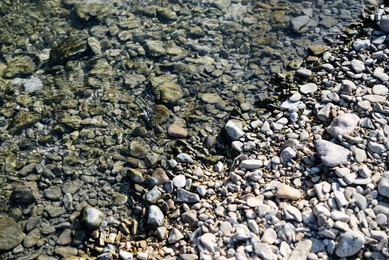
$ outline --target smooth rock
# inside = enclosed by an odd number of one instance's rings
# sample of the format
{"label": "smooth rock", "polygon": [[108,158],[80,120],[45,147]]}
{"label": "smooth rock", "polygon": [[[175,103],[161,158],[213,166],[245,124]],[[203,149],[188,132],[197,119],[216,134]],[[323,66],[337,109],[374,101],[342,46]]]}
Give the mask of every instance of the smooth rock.
{"label": "smooth rock", "polygon": [[301,86],[300,87],[300,92],[304,94],[308,94],[313,93],[317,91],[318,87],[315,83],[308,83],[306,84],[305,84]]}
{"label": "smooth rock", "polygon": [[347,231],[347,232],[341,235],[338,243],[336,247],[335,252],[338,257],[347,257],[352,256],[359,252],[362,248],[364,244],[365,240],[362,234],[358,231]]}
{"label": "smooth rock", "polygon": [[263,166],[263,162],[261,160],[255,159],[249,159],[247,160],[243,160],[239,165],[240,168],[243,168],[248,170],[257,169]]}
{"label": "smooth rock", "polygon": [[21,243],[25,237],[25,235],[22,231],[20,225],[17,224],[13,219],[6,216],[2,216],[1,218],[0,216],[0,250],[2,250],[7,251],[12,249]]}
{"label": "smooth rock", "polygon": [[333,136],[334,137],[336,137],[340,135],[349,135],[357,126],[360,119],[357,115],[348,113],[345,113],[338,116],[332,121],[330,126],[326,128],[327,132]]}
{"label": "smooth rock", "polygon": [[243,132],[241,123],[234,120],[230,120],[226,123],[225,128],[225,129],[229,137],[234,141],[239,139],[240,138],[244,135],[244,130]]}
{"label": "smooth rock", "polygon": [[169,233],[169,235],[167,241],[169,244],[173,244],[184,238],[184,235],[176,228],[172,228]]}
{"label": "smooth rock", "polygon": [[279,198],[286,199],[297,200],[301,198],[301,194],[299,190],[289,186],[290,185],[285,184],[281,184],[278,188],[276,193],[275,195]]}
{"label": "smooth rock", "polygon": [[84,227],[88,230],[92,231],[97,229],[100,225],[104,219],[104,215],[102,211],[96,208],[89,206],[85,206],[81,212],[81,222]]}
{"label": "smooth rock", "polygon": [[200,199],[199,195],[185,190],[181,188],[178,188],[177,191],[176,201],[178,202],[189,203],[196,203],[200,201]]}
{"label": "smooth rock", "polygon": [[175,124],[170,124],[168,128],[168,132],[169,136],[176,138],[186,138],[188,135],[188,131],[183,127],[179,125]]}
{"label": "smooth rock", "polygon": [[349,150],[341,146],[325,140],[320,139],[315,141],[315,147],[324,165],[328,166],[329,167],[333,167],[345,162],[348,160]]}

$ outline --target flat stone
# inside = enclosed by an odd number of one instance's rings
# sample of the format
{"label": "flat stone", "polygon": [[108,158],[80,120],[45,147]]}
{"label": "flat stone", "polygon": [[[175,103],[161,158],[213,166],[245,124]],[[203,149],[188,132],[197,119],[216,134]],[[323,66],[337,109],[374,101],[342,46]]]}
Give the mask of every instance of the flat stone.
{"label": "flat stone", "polygon": [[307,239],[306,239],[298,242],[288,259],[299,260],[306,260],[308,257],[308,253],[309,255],[312,245],[312,241]]}
{"label": "flat stone", "polygon": [[276,259],[276,257],[271,248],[267,243],[254,243],[254,250],[255,254],[261,258],[261,259],[266,260],[271,260]]}
{"label": "flat stone", "polygon": [[240,168],[243,168],[248,170],[257,169],[263,166],[263,162],[261,160],[255,159],[249,159],[247,160],[243,160],[239,165]]}
{"label": "flat stone", "polygon": [[198,222],[197,213],[197,211],[193,210],[189,210],[181,215],[181,218],[184,223],[188,223],[191,227],[193,227],[197,226]]}
{"label": "flat stone", "polygon": [[319,55],[324,53],[325,52],[331,48],[327,45],[321,44],[315,44],[308,47],[308,48],[311,53],[316,56],[320,56]]}
{"label": "flat stone", "polygon": [[199,240],[204,247],[211,252],[214,252],[217,247],[216,240],[216,236],[214,234],[210,233],[205,233],[207,234],[202,235]]}
{"label": "flat stone", "polygon": [[301,86],[300,87],[300,92],[304,94],[308,94],[313,93],[317,91],[318,87],[315,83],[308,83],[306,84],[305,84]]}
{"label": "flat stone", "polygon": [[281,162],[286,163],[290,160],[294,158],[297,154],[295,150],[291,147],[286,147],[285,150],[284,148],[280,154]]}
{"label": "flat stone", "polygon": [[389,16],[387,15],[383,15],[380,20],[379,22],[379,26],[383,32],[389,32]]}
{"label": "flat stone", "polygon": [[352,256],[359,252],[363,246],[365,241],[365,240],[362,234],[358,231],[347,231],[347,232],[341,235],[338,243],[336,247],[335,252],[338,257],[347,257]]}
{"label": "flat stone", "polygon": [[282,184],[278,187],[276,194],[275,195],[279,198],[286,199],[297,200],[301,198],[301,194],[299,190],[289,186],[290,185]]}
{"label": "flat stone", "polygon": [[200,201],[200,199],[199,195],[185,190],[181,188],[178,188],[177,191],[177,195],[176,200],[177,202],[190,203],[196,203]]}
{"label": "flat stone", "polygon": [[310,19],[311,18],[307,15],[303,15],[301,16],[293,17],[291,20],[292,25],[294,30],[298,31],[299,30],[303,27],[309,23]]}
{"label": "flat stone", "polygon": [[334,137],[336,137],[340,135],[348,135],[354,131],[354,130],[358,125],[358,123],[360,119],[357,115],[348,113],[345,113],[338,116],[332,121],[330,126],[326,128],[327,132],[333,136]]}
{"label": "flat stone", "polygon": [[385,95],[389,93],[389,89],[384,85],[380,84],[376,85],[374,85],[372,89],[372,93],[375,95]]}
{"label": "flat stone", "polygon": [[2,216],[4,217],[0,217],[0,250],[2,250],[7,251],[12,249],[21,243],[25,237],[25,235],[22,231],[20,225],[17,224],[13,219],[6,216]]}
{"label": "flat stone", "polygon": [[368,39],[360,40],[362,39],[358,39],[354,41],[352,47],[353,45],[354,50],[359,51],[362,49],[366,49],[365,50],[369,48],[371,44],[370,40]]}
{"label": "flat stone", "polygon": [[23,246],[26,248],[30,248],[36,245],[38,241],[41,237],[41,232],[39,228],[35,228],[26,235],[23,241]]}
{"label": "flat stone", "polygon": [[315,147],[324,165],[328,166],[329,167],[333,167],[345,162],[348,160],[349,150],[341,146],[325,140],[320,139],[322,140],[316,140],[315,143]]}
{"label": "flat stone", "polygon": [[289,204],[284,207],[284,212],[283,210],[286,219],[294,220],[298,222],[302,222],[302,215],[300,211],[295,207]]}
{"label": "flat stone", "polygon": [[264,197],[262,196],[258,196],[256,197],[252,197],[248,198],[246,202],[247,204],[247,206],[252,207],[256,207],[262,204],[264,199]]}
{"label": "flat stone", "polygon": [[59,200],[62,196],[62,192],[61,187],[57,186],[51,186],[44,191],[45,197],[51,200]]}
{"label": "flat stone", "polygon": [[175,124],[170,124],[168,128],[168,132],[169,136],[176,138],[186,138],[188,135],[188,131],[183,127],[179,125]]}
{"label": "flat stone", "polygon": [[77,255],[78,251],[77,248],[71,247],[66,247],[58,246],[57,248],[56,246],[54,251],[58,256],[59,254],[62,258],[66,258]]}
{"label": "flat stone", "polygon": [[360,73],[365,70],[365,66],[363,62],[361,60],[357,60],[355,59],[351,61],[351,66],[353,70],[357,73]]}
{"label": "flat stone", "polygon": [[193,163],[193,160],[189,154],[185,153],[181,153],[177,155],[177,160],[182,163],[189,163],[189,164]]}

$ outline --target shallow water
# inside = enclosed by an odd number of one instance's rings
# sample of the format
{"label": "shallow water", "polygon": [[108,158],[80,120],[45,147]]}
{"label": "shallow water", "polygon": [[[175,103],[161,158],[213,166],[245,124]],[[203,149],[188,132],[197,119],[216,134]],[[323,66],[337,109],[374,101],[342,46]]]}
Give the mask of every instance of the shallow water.
{"label": "shallow water", "polygon": [[[202,147],[208,136],[216,137],[227,118],[237,113],[245,119],[255,114],[260,107],[277,102],[277,97],[273,97],[274,84],[273,77],[278,74],[286,77],[303,64],[309,45],[328,41],[349,24],[360,21],[359,17],[365,6],[363,1],[196,1],[111,1],[112,6],[80,9],[89,19],[81,17],[73,0],[36,1],[1,1],[0,6],[0,52],[0,99],[0,199],[1,211],[19,221],[28,219],[34,214],[43,217],[49,226],[65,222],[73,212],[79,210],[86,203],[106,210],[106,214],[115,216],[132,214],[141,197],[134,195],[119,213],[111,209],[111,197],[114,192],[132,193],[122,187],[121,171],[128,166],[148,171],[162,165],[180,151],[191,151],[198,161],[219,151]],[[72,207],[67,207],[59,217],[42,211],[48,204],[62,209],[64,202],[47,200],[41,193],[48,188],[70,180],[80,181],[84,187],[74,195]],[[26,182],[34,183],[41,199],[27,206],[10,204],[11,194],[17,184]],[[178,144],[166,134],[167,127],[174,122],[189,130],[189,140]],[[71,39],[72,46],[55,47],[65,39]],[[107,1],[79,1],[83,4],[101,4]],[[4,258],[18,258],[11,253],[3,253]],[[165,95],[162,86],[174,89]],[[34,250],[25,249],[21,255]],[[22,65],[14,66],[22,59]],[[8,70],[13,66],[16,73]],[[93,177],[97,182],[88,181]],[[57,52],[60,57],[53,58]]]}

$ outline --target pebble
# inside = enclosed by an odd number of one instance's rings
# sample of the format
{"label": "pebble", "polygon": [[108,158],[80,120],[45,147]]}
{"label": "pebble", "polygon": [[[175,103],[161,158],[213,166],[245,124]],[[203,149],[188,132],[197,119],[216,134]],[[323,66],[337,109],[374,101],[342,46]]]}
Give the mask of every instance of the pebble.
{"label": "pebble", "polygon": [[352,45],[354,49],[355,50],[359,52],[360,50],[365,49],[365,50],[369,48],[371,43],[369,39],[358,39],[354,41]]}
{"label": "pebble", "polygon": [[169,235],[167,241],[169,244],[173,244],[179,241],[184,238],[184,235],[176,228],[172,228],[169,233]]}
{"label": "pebble", "polygon": [[178,188],[182,188],[185,187],[186,181],[186,177],[183,175],[178,175],[174,177],[172,181],[173,181],[173,185]]}
{"label": "pebble", "polygon": [[21,243],[25,237],[25,234],[23,233],[21,228],[13,219],[6,216],[4,216],[0,218],[0,250],[2,250],[7,251],[12,249]]}
{"label": "pebble", "polygon": [[299,241],[289,257],[289,259],[298,260],[300,260],[307,259],[311,249],[312,245],[312,241],[307,239]]}
{"label": "pebble", "polygon": [[192,164],[193,162],[193,160],[189,154],[185,153],[181,153],[177,155],[177,160],[182,163],[187,163]]}
{"label": "pebble", "polygon": [[290,185],[282,184],[278,187],[276,194],[275,195],[279,198],[286,199],[297,200],[301,198],[301,194],[299,190],[289,186]]}
{"label": "pebble", "polygon": [[336,246],[335,252],[338,257],[347,257],[352,256],[359,252],[363,246],[365,241],[365,240],[362,234],[358,231],[348,231],[346,232],[340,236],[340,240]]}
{"label": "pebble", "polygon": [[239,166],[240,168],[250,170],[261,168],[263,166],[263,162],[261,160],[253,159],[247,159],[249,160],[245,160],[241,161],[240,165]]}
{"label": "pebble", "polygon": [[313,93],[317,91],[318,87],[315,83],[306,83],[308,84],[303,84],[305,85],[300,86],[300,92],[304,94],[309,94]]}
{"label": "pebble", "polygon": [[363,62],[361,60],[357,60],[355,59],[351,61],[351,66],[353,70],[357,73],[360,73],[364,71],[365,70],[365,66]]}
{"label": "pebble", "polygon": [[176,138],[186,138],[188,136],[188,132],[185,128],[181,126],[176,124],[171,124],[173,125],[169,125],[168,130],[169,137],[170,136]]}
{"label": "pebble", "polygon": [[244,130],[243,132],[241,124],[242,123],[238,122],[232,120],[230,120],[226,123],[225,128],[225,129],[228,135],[231,139],[235,141],[242,137],[244,134]]}
{"label": "pebble", "polygon": [[199,195],[185,190],[181,188],[178,188],[177,191],[177,195],[176,200],[177,202],[190,203],[196,203],[200,201],[200,199]]}

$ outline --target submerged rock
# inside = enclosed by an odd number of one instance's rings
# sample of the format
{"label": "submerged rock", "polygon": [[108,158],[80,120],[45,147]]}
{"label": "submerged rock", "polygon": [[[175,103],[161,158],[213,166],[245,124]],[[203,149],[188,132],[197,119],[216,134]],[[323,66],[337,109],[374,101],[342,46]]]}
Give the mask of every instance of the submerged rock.
{"label": "submerged rock", "polygon": [[152,76],[150,80],[150,81],[152,88],[154,94],[158,101],[162,103],[169,104],[173,104],[175,103],[183,97],[183,93],[181,87],[178,83],[177,80],[177,76],[173,74],[166,74],[168,75],[158,76],[160,77]]}
{"label": "submerged rock", "polygon": [[7,78],[13,78],[17,76],[26,76],[31,74],[36,70],[37,66],[36,62],[29,56],[15,56],[14,58],[10,60],[7,64],[7,66],[4,72],[4,77]]}
{"label": "submerged rock", "polygon": [[15,247],[20,244],[23,240],[25,236],[25,235],[22,231],[20,226],[11,218],[4,216],[5,217],[0,217],[0,250],[2,250],[6,251],[11,249]]}

